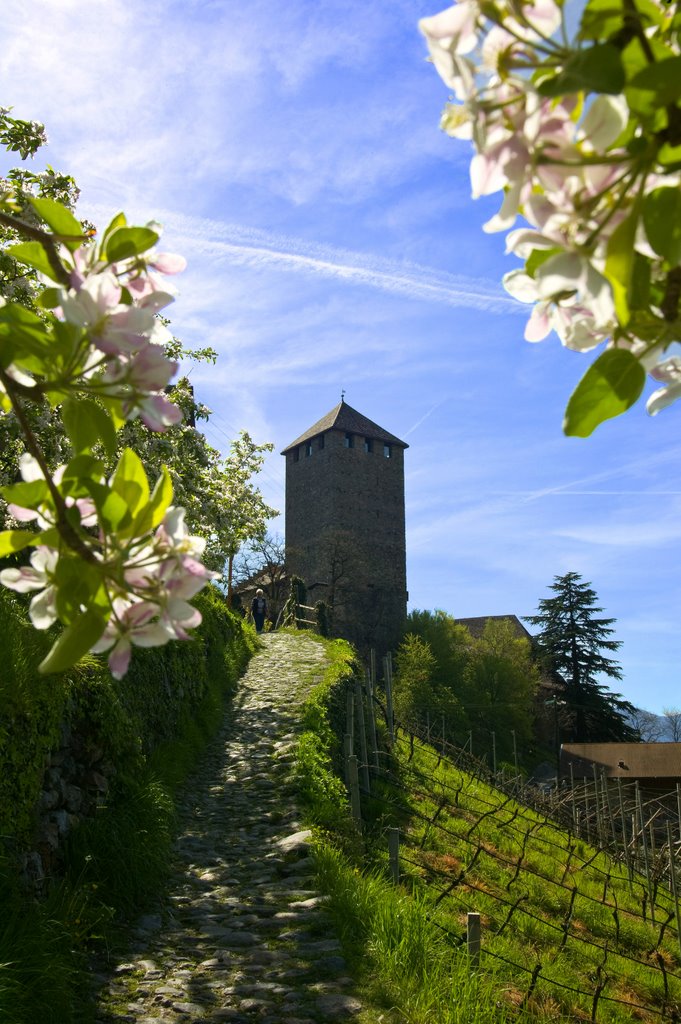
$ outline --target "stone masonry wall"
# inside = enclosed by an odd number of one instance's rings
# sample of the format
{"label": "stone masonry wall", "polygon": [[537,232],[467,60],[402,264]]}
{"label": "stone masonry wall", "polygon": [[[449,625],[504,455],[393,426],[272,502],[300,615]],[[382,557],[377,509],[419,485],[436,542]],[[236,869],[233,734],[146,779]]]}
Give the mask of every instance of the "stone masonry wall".
{"label": "stone masonry wall", "polygon": [[[323,448],[319,437],[313,438],[311,455],[305,445],[287,453],[286,498],[286,538],[287,566],[308,583],[310,602],[335,597],[334,631],[364,649],[374,645],[381,654],[397,645],[407,608],[404,494],[404,452],[402,446],[391,445],[391,458],[385,458],[383,441],[374,439],[371,450],[366,452],[363,435],[353,435],[353,448],[345,447],[345,432],[330,429],[323,436]],[[332,595],[334,566],[345,570]],[[313,586],[322,581],[327,587]]]}

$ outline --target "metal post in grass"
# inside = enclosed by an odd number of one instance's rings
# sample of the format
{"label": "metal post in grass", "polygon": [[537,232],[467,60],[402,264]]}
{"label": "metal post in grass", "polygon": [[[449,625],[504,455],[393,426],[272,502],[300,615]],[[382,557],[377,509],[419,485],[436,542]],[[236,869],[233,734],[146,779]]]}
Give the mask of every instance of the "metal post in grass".
{"label": "metal post in grass", "polygon": [[587,842],[591,844],[591,817],[589,795],[589,784],[585,777],[584,784],[584,795],[585,813],[586,835]]}
{"label": "metal post in grass", "polygon": [[655,917],[654,894],[650,861],[646,832],[643,814],[643,808],[640,789],[637,781],[635,785],[637,809],[639,818],[640,838],[643,854],[645,875],[646,875],[648,894],[652,922],[655,926]]}
{"label": "metal post in grass", "polygon": [[600,797],[598,785],[598,775],[596,765],[592,764],[594,784],[594,800],[596,817],[597,835],[598,845],[603,849],[605,845],[603,834],[603,826],[600,803]]}
{"label": "metal post in grass", "polygon": [[353,754],[353,739],[351,734],[345,732],[344,737],[344,755],[345,775],[346,787],[350,790],[349,763],[350,758]]}
{"label": "metal post in grass", "polygon": [[681,842],[681,783],[677,782],[676,785],[677,805],[678,825],[678,833],[679,839]]}
{"label": "metal post in grass", "polygon": [[388,835],[389,859],[392,880],[395,885],[399,885],[399,847],[400,835],[399,828],[388,828]]}
{"label": "metal post in grass", "polygon": [[640,845],[638,841],[637,833],[636,814],[631,814],[631,838],[634,855],[634,866],[637,873],[640,871],[640,860],[639,849]]}
{"label": "metal post in grass", "polygon": [[493,730],[491,734],[492,740],[492,751],[493,773],[496,782],[497,766],[496,739],[496,734]]}
{"label": "metal post in grass", "polygon": [[368,671],[365,680],[365,686],[368,702],[368,711],[369,739],[371,747],[374,766],[377,773],[380,767],[379,754],[377,740],[374,699],[373,696],[373,687],[371,675]]}
{"label": "metal post in grass", "polygon": [[357,756],[353,754],[348,759],[348,772],[350,787],[351,807],[353,820],[356,826],[361,829],[362,822],[359,783],[358,760]]}
{"label": "metal post in grass", "polygon": [[667,820],[667,834],[669,857],[670,883],[675,907],[677,934],[677,938],[681,953],[681,913],[679,905],[678,888],[677,883],[673,836],[671,822]]}
{"label": "metal post in grass", "polygon": [[393,710],[392,687],[392,661],[390,653],[383,659],[386,697],[387,723],[388,731],[391,743],[394,743],[394,721]]}
{"label": "metal post in grass", "polygon": [[578,836],[577,808],[576,803],[574,773],[573,763],[571,761],[569,765],[570,775],[571,800],[573,827],[574,834]]}
{"label": "metal post in grass", "polygon": [[615,827],[615,822],[612,804],[610,794],[610,790],[607,779],[603,771],[602,778],[603,790],[605,798],[605,802],[607,807],[607,819],[612,838],[614,850],[613,851],[616,856],[617,853],[617,837]]}
{"label": "metal post in grass", "polygon": [[622,781],[619,777],[617,780],[618,798],[621,823],[623,848],[631,890],[633,879],[633,872],[631,860],[631,852],[629,846],[629,841],[627,831],[627,825],[622,788]]}
{"label": "metal post in grass", "polygon": [[362,697],[362,689],[360,681],[356,679],[355,684],[355,707],[357,715],[357,719],[360,747],[362,782],[365,792],[370,793],[370,781],[368,759],[366,727],[365,723],[364,704]]}
{"label": "metal post in grass", "polygon": [[513,754],[515,774],[516,778],[520,777],[519,776],[518,760],[517,749],[516,732],[515,730],[511,730],[513,750]]}
{"label": "metal post in grass", "polygon": [[471,965],[473,968],[477,969],[479,965],[481,944],[481,920],[479,912],[468,912],[467,917],[467,947]]}
{"label": "metal post in grass", "polygon": [[354,693],[351,687],[349,685],[346,692],[346,733],[352,737],[354,743]]}
{"label": "metal post in grass", "polygon": [[372,691],[375,690],[376,682],[376,653],[375,649],[371,648],[370,651],[370,668],[369,668]]}

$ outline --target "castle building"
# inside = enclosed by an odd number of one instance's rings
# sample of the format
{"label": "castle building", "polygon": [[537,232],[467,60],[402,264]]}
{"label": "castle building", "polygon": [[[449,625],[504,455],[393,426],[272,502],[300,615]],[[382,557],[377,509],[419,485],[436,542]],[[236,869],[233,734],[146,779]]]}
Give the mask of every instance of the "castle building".
{"label": "castle building", "polygon": [[285,522],[287,571],[304,579],[310,605],[322,600],[330,609],[332,635],[345,637],[363,653],[373,646],[380,657],[399,644],[404,623],[407,603],[404,482],[404,452],[408,445],[342,401],[282,451],[286,459],[286,503]]}

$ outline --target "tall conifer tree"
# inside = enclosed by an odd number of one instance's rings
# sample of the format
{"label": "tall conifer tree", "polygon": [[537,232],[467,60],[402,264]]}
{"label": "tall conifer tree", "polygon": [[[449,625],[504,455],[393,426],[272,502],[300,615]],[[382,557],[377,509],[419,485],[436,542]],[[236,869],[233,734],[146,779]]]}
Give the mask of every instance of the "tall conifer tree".
{"label": "tall conifer tree", "polygon": [[538,614],[524,618],[540,630],[536,637],[539,655],[547,668],[559,674],[565,683],[564,702],[560,715],[563,738],[576,742],[635,741],[639,739],[637,731],[630,723],[633,706],[598,680],[604,676],[619,680],[623,677],[619,663],[607,655],[620,649],[621,641],[613,639],[615,619],[599,617],[603,609],[597,605],[597,596],[591,585],[574,571],[562,576],[556,576],[550,588],[556,596],[539,600]]}

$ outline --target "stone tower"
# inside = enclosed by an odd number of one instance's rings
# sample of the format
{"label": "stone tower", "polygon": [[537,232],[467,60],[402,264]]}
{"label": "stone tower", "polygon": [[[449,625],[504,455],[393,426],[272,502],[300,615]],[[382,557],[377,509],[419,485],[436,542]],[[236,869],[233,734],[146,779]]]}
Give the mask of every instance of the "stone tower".
{"label": "stone tower", "polygon": [[398,646],[407,609],[404,480],[404,451],[408,445],[352,408],[343,401],[283,450],[286,461],[286,570],[305,579],[309,605],[323,599],[332,609],[332,634],[349,640],[363,652],[374,646],[379,656]]}

